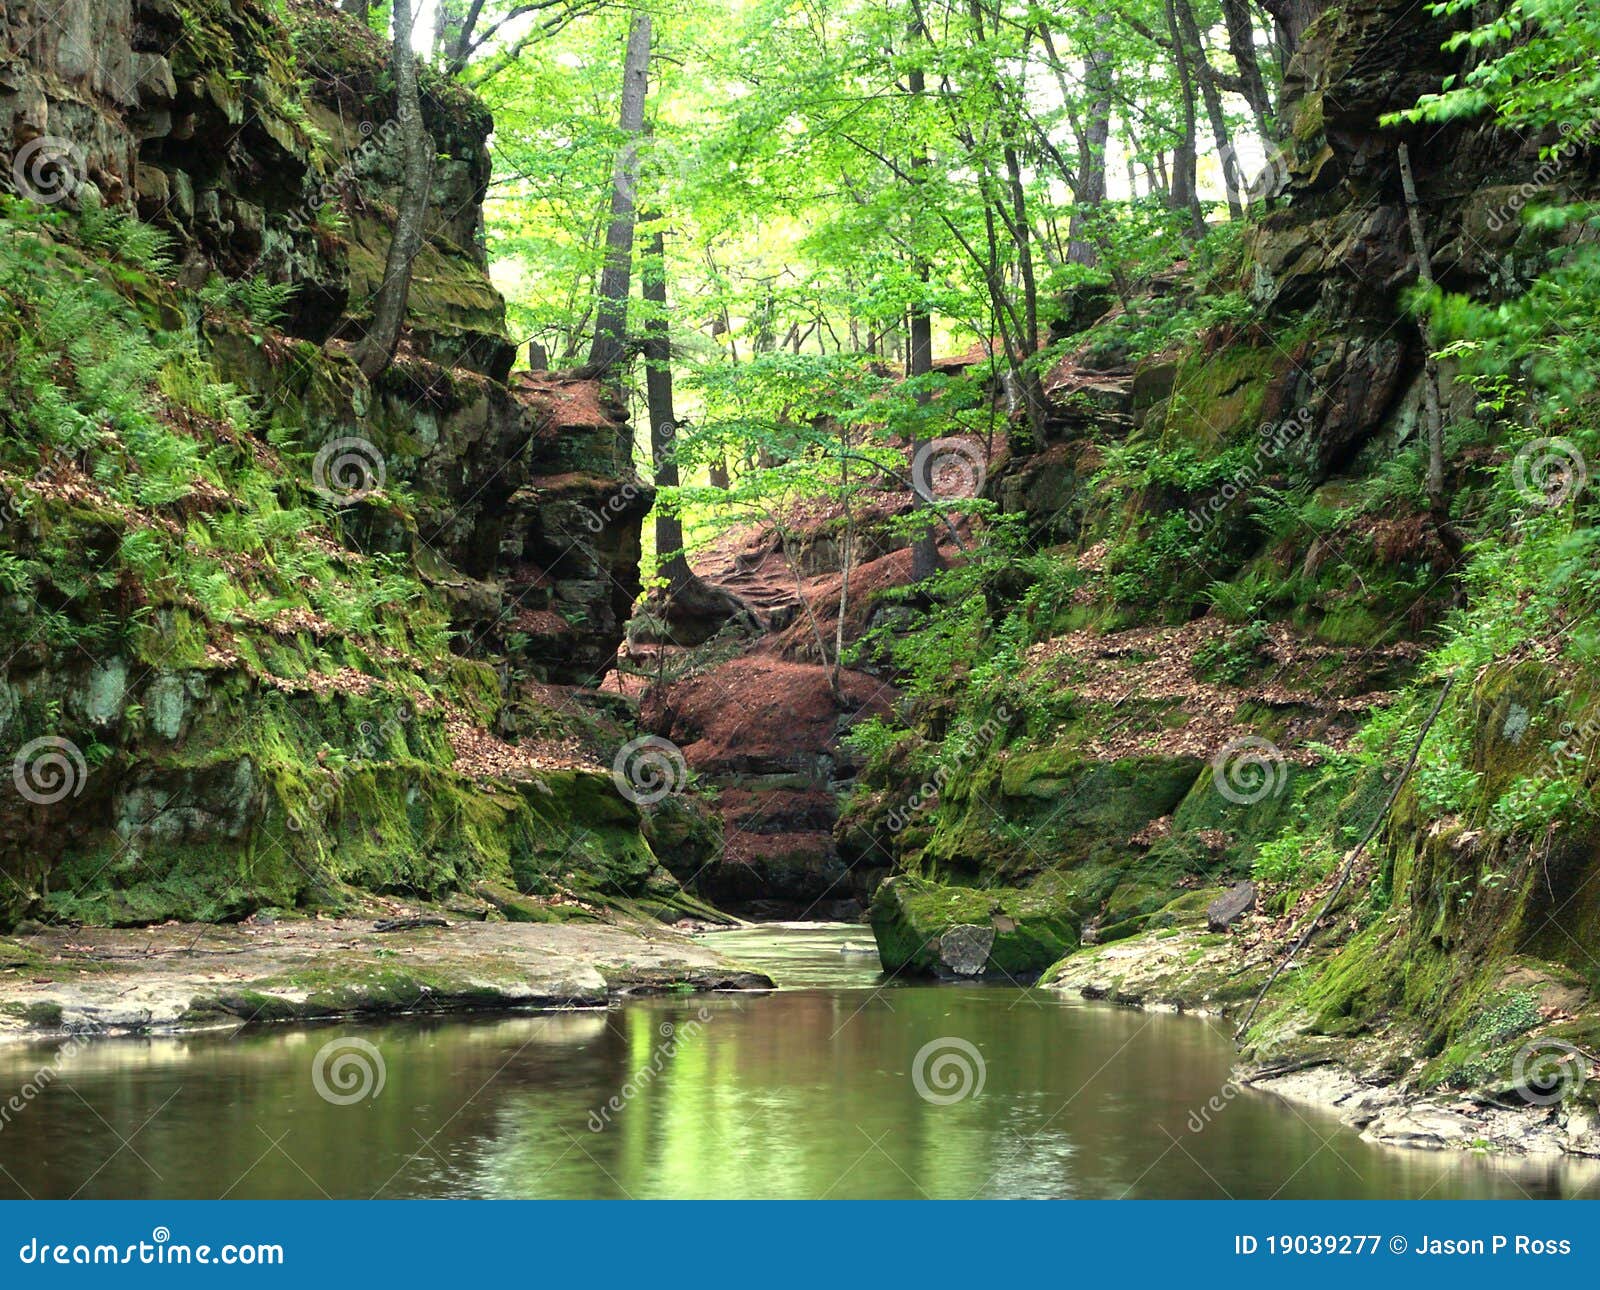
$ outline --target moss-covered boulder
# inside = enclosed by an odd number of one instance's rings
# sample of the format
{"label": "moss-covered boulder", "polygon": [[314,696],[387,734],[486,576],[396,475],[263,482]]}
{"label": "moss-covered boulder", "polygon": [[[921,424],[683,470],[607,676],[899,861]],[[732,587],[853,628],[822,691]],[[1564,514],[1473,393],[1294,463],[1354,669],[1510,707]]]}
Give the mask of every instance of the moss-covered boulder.
{"label": "moss-covered boulder", "polygon": [[[1033,978],[1079,943],[1071,891],[1050,875],[1026,889],[960,887],[900,876],[884,880],[875,894],[869,915],[883,968],[892,974],[907,971],[949,976],[987,974],[1022,980]],[[971,951],[978,938],[974,930],[993,936],[978,973],[972,970]]]}

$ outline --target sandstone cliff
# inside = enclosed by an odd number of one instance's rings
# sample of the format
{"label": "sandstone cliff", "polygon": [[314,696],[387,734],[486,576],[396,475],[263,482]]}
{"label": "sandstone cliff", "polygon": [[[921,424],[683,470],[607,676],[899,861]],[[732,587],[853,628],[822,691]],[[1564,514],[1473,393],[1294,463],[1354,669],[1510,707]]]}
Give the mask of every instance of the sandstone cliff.
{"label": "sandstone cliff", "polygon": [[0,917],[128,922],[237,917],[264,906],[339,906],[356,890],[442,896],[476,891],[515,916],[552,919],[579,902],[642,899],[655,909],[679,900],[608,770],[624,732],[611,702],[591,694],[614,655],[638,585],[639,523],[651,494],[614,456],[620,412],[584,382],[508,377],[513,351],[481,246],[489,117],[463,89],[424,75],[424,115],[436,147],[427,242],[417,263],[407,330],[395,365],[370,385],[348,356],[384,264],[399,168],[385,48],[328,3],[225,0],[181,8],[163,0],[69,0],[0,10],[0,149],[14,194],[0,213],[0,365],[4,365],[0,738],[14,756],[0,796]]}

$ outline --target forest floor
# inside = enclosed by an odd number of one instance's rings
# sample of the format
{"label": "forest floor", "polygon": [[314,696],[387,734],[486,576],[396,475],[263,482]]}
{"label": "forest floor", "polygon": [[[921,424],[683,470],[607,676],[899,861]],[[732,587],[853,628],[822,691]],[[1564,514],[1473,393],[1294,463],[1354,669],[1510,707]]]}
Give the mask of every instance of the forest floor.
{"label": "forest floor", "polygon": [[230,1027],[259,1022],[431,1012],[603,1006],[616,995],[674,990],[769,989],[773,983],[763,974],[743,969],[673,928],[633,921],[544,923],[455,921],[428,907],[393,911],[389,918],[259,918],[231,925],[173,923],[137,929],[47,929],[0,943],[0,1042],[76,1033],[123,1034]]}

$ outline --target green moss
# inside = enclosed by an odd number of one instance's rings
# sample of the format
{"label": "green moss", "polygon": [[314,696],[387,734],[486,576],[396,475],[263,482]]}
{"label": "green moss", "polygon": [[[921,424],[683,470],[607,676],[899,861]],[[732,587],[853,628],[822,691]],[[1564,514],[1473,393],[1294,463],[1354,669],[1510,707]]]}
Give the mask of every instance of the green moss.
{"label": "green moss", "polygon": [[1297,370],[1292,354],[1311,332],[1312,324],[1303,322],[1277,329],[1271,337],[1251,333],[1214,351],[1196,345],[1179,363],[1173,389],[1158,420],[1161,448],[1168,452],[1182,445],[1212,451],[1227,444],[1284,414]]}
{"label": "green moss", "polygon": [[957,925],[989,926],[996,931],[986,970],[1019,979],[1032,978],[1077,944],[1077,926],[1070,890],[1051,876],[1026,889],[956,887],[901,877],[888,880],[878,888],[869,914],[884,969],[890,973],[908,969],[933,973],[941,968],[937,945],[942,934]]}
{"label": "green moss", "polygon": [[25,1005],[22,1010],[22,1018],[27,1024],[42,1028],[59,1028],[62,1024],[65,1017],[60,1003],[48,1002],[36,1002]]}

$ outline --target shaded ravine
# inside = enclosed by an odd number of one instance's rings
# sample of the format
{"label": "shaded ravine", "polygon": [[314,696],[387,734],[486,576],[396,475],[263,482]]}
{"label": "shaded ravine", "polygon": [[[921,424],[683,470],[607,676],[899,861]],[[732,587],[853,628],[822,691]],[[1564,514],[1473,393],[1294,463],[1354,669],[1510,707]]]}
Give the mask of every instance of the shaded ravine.
{"label": "shaded ravine", "polygon": [[[872,957],[840,951],[863,940],[862,928],[753,928],[707,938],[785,983],[776,994],[634,998],[613,1009],[472,1020],[416,1019],[372,1027],[252,1028],[237,1035],[103,1041],[71,1049],[27,1047],[0,1053],[0,1086],[34,1089],[0,1124],[0,1195],[115,1197],[763,1197],[1401,1197],[1554,1196],[1576,1194],[1596,1173],[1575,1162],[1494,1161],[1372,1147],[1331,1119],[1256,1093],[1224,1094],[1233,1054],[1224,1037],[1202,1020],[1130,1012],[1012,987],[884,982]],[[960,1092],[917,1058],[925,1046],[970,1044],[983,1060],[983,1083],[945,1105],[924,1097]],[[1221,1107],[1197,1133],[1191,1121],[1219,1093]]]}

